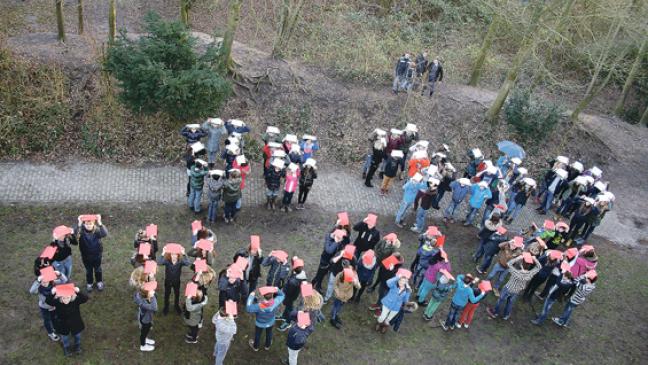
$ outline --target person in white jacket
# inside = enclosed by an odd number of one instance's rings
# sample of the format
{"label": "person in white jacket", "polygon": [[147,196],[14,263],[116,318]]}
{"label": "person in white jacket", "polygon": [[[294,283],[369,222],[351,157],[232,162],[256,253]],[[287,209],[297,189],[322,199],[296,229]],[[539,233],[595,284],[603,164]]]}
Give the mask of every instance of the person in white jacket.
{"label": "person in white jacket", "polygon": [[216,341],[214,349],[215,365],[222,365],[227,353],[234,335],[237,333],[237,327],[234,314],[227,314],[226,311],[227,306],[223,306],[212,318],[212,322],[215,326],[216,331],[215,332]]}

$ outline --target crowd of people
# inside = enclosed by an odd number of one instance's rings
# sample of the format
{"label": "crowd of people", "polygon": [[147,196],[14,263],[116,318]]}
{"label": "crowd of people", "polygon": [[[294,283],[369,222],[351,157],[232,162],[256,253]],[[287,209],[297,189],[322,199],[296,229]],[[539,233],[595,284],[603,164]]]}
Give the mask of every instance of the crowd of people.
{"label": "crowd of people", "polygon": [[425,95],[427,90],[427,96],[432,97],[436,89],[436,82],[443,82],[443,68],[439,60],[435,58],[430,61],[428,57],[428,52],[423,51],[413,59],[410,53],[404,53],[397,61],[394,70],[394,76],[392,88],[393,93],[397,94],[401,91],[410,92],[416,88],[420,88],[421,95]]}
{"label": "crowd of people", "polygon": [[[437,320],[444,331],[470,327],[478,307],[491,292],[497,299],[495,306],[485,309],[490,318],[508,320],[518,298],[524,301],[542,300],[542,310],[530,322],[542,326],[557,301],[565,302],[561,316],[551,318],[557,326],[568,326],[573,310],[584,302],[596,287],[598,258],[595,247],[586,242],[615,200],[597,166],[585,170],[582,163],[560,156],[552,160],[538,185],[522,165],[523,157],[504,154],[493,163],[477,147],[469,151],[469,162],[461,175],[452,163],[450,147],[444,144],[429,152],[429,142],[420,139],[417,125],[409,124],[401,129],[376,129],[369,135],[370,149],[362,172],[366,187],[371,187],[377,172],[382,181],[379,194],[389,194],[395,182],[404,180],[402,200],[394,219],[397,226],[403,229],[411,206],[416,214],[410,229],[418,234],[416,257],[406,260],[397,231],[380,234],[377,215],[372,212],[354,223],[347,212],[339,212],[323,235],[322,250],[313,278],[307,277],[304,259],[279,248],[261,250],[261,236],[251,236],[248,244],[238,249],[229,263],[217,271],[215,256],[218,235],[204,224],[216,221],[219,201],[224,200],[224,222],[232,222],[241,206],[241,193],[250,170],[242,135],[250,131],[243,121],[210,119],[202,125],[188,125],[181,131],[187,142],[188,206],[199,214],[203,187],[207,184],[209,203],[207,218],[191,222],[191,246],[169,242],[159,248],[157,226],[151,223],[135,234],[130,280],[140,328],[139,347],[144,353],[155,350],[155,342],[150,335],[154,318],[175,311],[187,325],[186,343],[197,344],[209,297],[218,299],[217,311],[211,316],[216,331],[215,364],[222,364],[236,334],[240,310],[254,316],[255,329],[248,344],[252,351],[269,350],[273,343],[273,330],[288,331],[286,364],[297,364],[298,355],[317,326],[326,321],[335,329],[343,328],[343,308],[368,296],[377,332],[398,331],[407,315],[421,308],[423,321],[432,321],[443,303],[449,301],[448,315]],[[84,326],[79,306],[88,300],[88,292],[105,290],[102,275],[102,239],[109,235],[100,215],[80,215],[75,227],[59,226],[53,229],[51,240],[34,263],[35,280],[29,292],[38,294],[38,303],[46,332],[52,341],[62,341],[65,356],[81,352],[81,336]],[[280,188],[284,187],[280,208],[290,212],[293,193],[299,188],[298,209],[302,209],[317,173],[313,155],[319,148],[316,136],[304,135],[300,141],[295,134],[282,135],[276,127],[268,127],[263,136],[263,173],[266,184],[266,208],[275,210]],[[468,210],[463,225],[471,226],[482,209],[475,253],[471,253],[476,273],[457,273],[445,248],[447,239],[439,227],[427,225],[428,210],[442,210],[445,226],[455,223],[455,214],[466,201]],[[505,227],[515,220],[529,200],[537,202],[540,215],[555,209],[555,216],[516,233]],[[72,282],[72,246],[78,246],[87,277],[84,291]],[[164,266],[164,296],[161,311],[157,302],[159,266]],[[188,282],[181,284],[183,270],[192,274]],[[217,170],[219,153],[225,168]],[[221,136],[225,139],[224,153],[220,153]],[[199,140],[207,136],[206,145]]]}

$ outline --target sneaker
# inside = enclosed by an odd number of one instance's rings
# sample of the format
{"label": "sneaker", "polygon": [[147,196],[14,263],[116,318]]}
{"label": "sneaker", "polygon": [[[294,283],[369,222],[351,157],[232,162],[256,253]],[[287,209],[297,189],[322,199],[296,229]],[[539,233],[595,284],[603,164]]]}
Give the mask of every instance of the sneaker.
{"label": "sneaker", "polygon": [[497,313],[495,313],[491,307],[488,307],[486,310],[489,317],[493,318],[491,319],[496,319],[498,317]]}
{"label": "sneaker", "polygon": [[426,321],[431,321],[432,319],[432,317],[428,317],[427,315],[423,314],[423,319]]}
{"label": "sneaker", "polygon": [[421,302],[417,302],[418,306],[420,307],[424,307],[428,305],[429,303],[428,301],[425,301]]}
{"label": "sneaker", "polygon": [[98,282],[97,284],[97,288],[99,291],[103,291],[105,287],[103,282]]}
{"label": "sneaker", "polygon": [[465,329],[468,329],[469,328],[469,324],[465,324],[463,325]]}
{"label": "sneaker", "polygon": [[148,345],[140,346],[140,350],[144,352],[149,352],[154,350],[155,348],[156,347],[146,344]]}
{"label": "sneaker", "polygon": [[412,226],[411,228],[410,226],[410,230],[416,233],[420,233],[417,227],[416,226]]}
{"label": "sneaker", "polygon": [[561,322],[559,318],[555,317],[551,319],[553,320],[552,321],[557,325],[560,327],[565,327],[565,325]]}
{"label": "sneaker", "polygon": [[395,222],[396,226],[400,228],[404,228],[404,224],[403,226],[402,222]]}
{"label": "sneaker", "polygon": [[493,294],[497,297],[501,296],[500,295],[500,293],[498,289],[497,288],[493,288]]}
{"label": "sneaker", "polygon": [[264,350],[269,351],[270,350],[270,346],[264,346]]}
{"label": "sneaker", "polygon": [[249,346],[253,351],[258,352],[259,350],[259,349],[254,347],[254,340],[250,339],[248,342]]}
{"label": "sneaker", "polygon": [[440,320],[439,322],[444,331],[447,331],[448,329],[449,328],[445,325],[445,321],[444,320]]}
{"label": "sneaker", "polygon": [[469,226],[472,224],[468,222],[464,222],[463,225],[464,226]]}
{"label": "sneaker", "polygon": [[374,304],[371,305],[367,308],[372,311],[375,311],[381,308],[381,306]]}
{"label": "sneaker", "polygon": [[333,318],[332,317],[329,321],[331,325],[335,328],[339,330],[341,327],[339,323]]}
{"label": "sneaker", "polygon": [[87,284],[86,287],[87,292],[92,292],[93,290],[93,284]]}
{"label": "sneaker", "polygon": [[155,345],[155,341],[152,339],[146,338],[145,341],[146,344],[149,345]]}
{"label": "sneaker", "polygon": [[483,275],[485,272],[480,270],[480,266],[478,264],[476,267],[476,270],[478,273]]}
{"label": "sneaker", "polygon": [[506,316],[501,318],[503,319],[501,320],[508,321],[510,317],[510,316]]}
{"label": "sneaker", "polygon": [[539,326],[542,324],[536,319],[532,320],[530,320],[531,323],[537,326]]}
{"label": "sneaker", "polygon": [[48,333],[48,337],[51,338],[49,339],[55,342],[60,340],[60,337],[55,333],[51,333],[49,335]]}
{"label": "sneaker", "polygon": [[287,322],[283,322],[278,328],[279,331],[283,332],[287,330],[292,327],[292,323]]}
{"label": "sneaker", "polygon": [[193,339],[189,338],[185,338],[185,342],[190,344],[194,344],[198,343],[198,342],[197,338]]}

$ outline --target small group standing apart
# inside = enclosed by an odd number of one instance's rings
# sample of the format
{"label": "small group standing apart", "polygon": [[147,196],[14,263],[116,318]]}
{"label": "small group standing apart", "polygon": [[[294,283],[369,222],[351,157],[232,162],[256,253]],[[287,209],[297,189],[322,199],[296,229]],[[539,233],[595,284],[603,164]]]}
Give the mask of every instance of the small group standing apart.
{"label": "small group standing apart", "polygon": [[408,93],[420,85],[421,95],[425,95],[427,90],[427,94],[430,98],[435,91],[437,82],[441,83],[443,80],[443,68],[438,58],[429,61],[428,56],[428,52],[424,51],[418,55],[413,60],[410,53],[405,53],[398,58],[394,70],[394,78],[392,88],[393,93],[397,94],[402,90]]}

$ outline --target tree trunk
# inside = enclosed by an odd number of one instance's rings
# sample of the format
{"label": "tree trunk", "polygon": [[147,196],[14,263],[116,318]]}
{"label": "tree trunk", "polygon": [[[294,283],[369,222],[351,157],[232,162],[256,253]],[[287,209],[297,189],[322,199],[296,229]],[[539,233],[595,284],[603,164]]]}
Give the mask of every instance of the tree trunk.
{"label": "tree trunk", "polygon": [[180,10],[180,14],[181,22],[187,26],[188,28],[189,24],[189,15],[191,4],[190,5],[190,0],[181,0]]}
{"label": "tree trunk", "polygon": [[231,71],[235,68],[231,56],[232,47],[235,33],[239,24],[242,0],[229,0],[227,26],[219,52],[219,67],[222,72]]}
{"label": "tree trunk", "polygon": [[585,93],[586,95],[591,94],[595,85],[599,75],[606,61],[610,51],[612,45],[621,28],[622,22],[620,19],[617,24],[615,28],[610,28],[610,32],[608,34],[608,43],[606,48],[605,46],[605,51],[601,53],[596,65],[594,73]]}
{"label": "tree trunk", "polygon": [[55,3],[55,7],[57,23],[58,33],[58,39],[61,43],[66,41],[65,36],[64,22],[63,7],[63,1],[65,0],[56,0]]}
{"label": "tree trunk", "polygon": [[477,86],[483,67],[486,57],[492,45],[493,41],[496,31],[498,23],[498,16],[494,15],[493,19],[490,25],[484,38],[483,43],[478,56],[475,61],[468,85],[473,86]]}
{"label": "tree trunk", "polygon": [[298,2],[294,8],[294,11],[292,11],[290,21],[288,25],[288,32],[285,39],[285,45],[287,45],[290,41],[294,33],[295,28],[302,10],[306,2],[305,0],[298,0]]}
{"label": "tree trunk", "polygon": [[293,5],[290,0],[284,0],[282,8],[282,16],[279,30],[273,47],[272,54],[273,57],[281,57],[285,51],[285,49],[288,45],[293,34],[301,12],[305,4],[306,0],[298,0]]}
{"label": "tree trunk", "polygon": [[109,43],[113,43],[115,41],[116,31],[116,5],[115,0],[109,0],[109,15],[108,13],[109,21]]}
{"label": "tree trunk", "polygon": [[628,95],[637,73],[641,65],[641,62],[643,58],[647,43],[647,38],[644,38],[638,51],[638,53],[627,77],[624,84],[621,96],[617,102],[615,109],[615,114],[622,117],[624,110],[624,105]]}
{"label": "tree trunk", "polygon": [[648,127],[648,104],[647,104],[643,114],[640,120],[640,124]]}
{"label": "tree trunk", "polygon": [[78,9],[78,33],[79,35],[83,34],[84,30],[83,11],[83,0],[78,0],[77,11]]}

